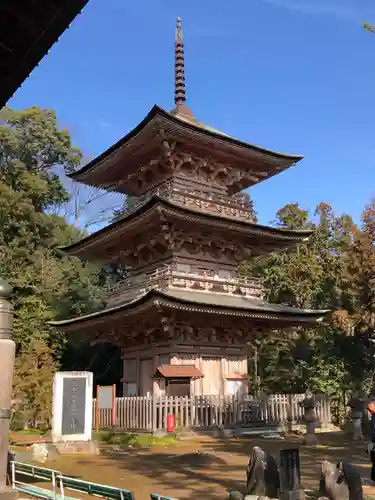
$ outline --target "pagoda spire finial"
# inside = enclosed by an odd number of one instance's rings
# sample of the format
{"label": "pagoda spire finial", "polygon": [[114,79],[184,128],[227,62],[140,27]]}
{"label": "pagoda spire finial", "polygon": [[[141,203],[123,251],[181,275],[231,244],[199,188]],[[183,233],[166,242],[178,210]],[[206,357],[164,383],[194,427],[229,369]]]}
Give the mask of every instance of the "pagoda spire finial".
{"label": "pagoda spire finial", "polygon": [[177,114],[181,114],[192,117],[193,115],[192,111],[185,106],[186,100],[185,69],[184,48],[181,18],[177,17],[175,44],[175,76],[174,97],[174,101],[176,106],[172,113]]}

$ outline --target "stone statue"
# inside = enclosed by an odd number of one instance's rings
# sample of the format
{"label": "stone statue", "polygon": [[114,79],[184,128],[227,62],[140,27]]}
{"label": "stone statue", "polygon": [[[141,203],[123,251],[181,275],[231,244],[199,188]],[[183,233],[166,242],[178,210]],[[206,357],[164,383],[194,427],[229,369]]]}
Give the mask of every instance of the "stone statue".
{"label": "stone statue", "polygon": [[371,442],[375,444],[375,393],[374,395],[373,392],[369,395],[367,402],[367,408],[369,415],[370,413],[371,429]]}
{"label": "stone statue", "polygon": [[246,472],[247,476],[246,495],[250,495],[267,496],[273,498],[277,497],[280,484],[280,478],[277,464],[273,456],[264,452],[260,447],[256,446],[252,449],[252,453]]}
{"label": "stone statue", "polygon": [[230,493],[229,491],[228,498],[230,500],[272,500],[268,498],[270,497],[259,496],[257,495],[248,495],[244,496],[241,492],[237,491],[231,491]]}
{"label": "stone statue", "polygon": [[299,404],[304,410],[304,419],[306,428],[305,444],[317,444],[317,438],[315,433],[317,420],[315,409],[317,405],[316,399],[314,395],[308,390],[305,395],[305,397]]}
{"label": "stone statue", "polygon": [[239,491],[230,491],[228,495],[228,499],[231,500],[242,500],[244,499],[244,495]]}
{"label": "stone statue", "polygon": [[351,419],[353,428],[353,440],[362,440],[363,438],[362,421],[367,400],[366,394],[358,388],[353,391],[353,392],[349,400],[348,405],[351,409],[350,414]]}
{"label": "stone statue", "polygon": [[325,496],[330,500],[364,500],[361,478],[359,473],[349,462],[343,461],[335,465],[325,460],[322,464],[322,470],[319,490],[319,494]]}

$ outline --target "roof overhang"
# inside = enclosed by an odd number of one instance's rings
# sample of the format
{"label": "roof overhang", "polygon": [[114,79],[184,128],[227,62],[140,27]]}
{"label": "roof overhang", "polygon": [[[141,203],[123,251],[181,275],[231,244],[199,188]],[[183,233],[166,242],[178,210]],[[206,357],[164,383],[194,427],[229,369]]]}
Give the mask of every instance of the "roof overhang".
{"label": "roof overhang", "polygon": [[121,219],[86,237],[77,242],[63,248],[61,250],[80,259],[104,262],[105,257],[110,255],[109,247],[112,241],[114,243],[130,233],[133,227],[144,232],[147,222],[154,217],[160,218],[161,214],[178,219],[183,219],[199,225],[196,227],[209,226],[210,230],[223,230],[230,232],[242,233],[249,237],[262,238],[269,242],[270,246],[269,252],[273,250],[272,245],[277,249],[295,245],[299,243],[306,243],[312,234],[313,230],[293,230],[266,226],[226,216],[193,209],[173,202],[157,196],[153,196],[135,210],[125,214]]}
{"label": "roof overhang", "polygon": [[[221,160],[226,154],[231,165],[237,159],[243,169],[252,170],[255,164],[262,164],[264,168],[264,177],[259,180],[264,180],[284,170],[302,159],[301,155],[284,154],[257,146],[241,141],[191,119],[170,113],[155,105],[145,118],[130,132],[107,150],[77,171],[70,175],[72,179],[90,185],[109,190],[128,192],[125,185],[120,184],[126,176],[126,166],[138,161],[136,168],[145,163],[147,158],[151,158],[152,154],[161,143],[164,134],[187,143],[193,148],[197,148],[201,151],[206,151],[212,159],[219,155]],[[244,189],[252,184],[249,183]],[[254,180],[253,184],[259,182]]]}
{"label": "roof overhang", "polygon": [[157,369],[152,378],[158,379],[162,378],[169,379],[184,379],[188,378],[193,379],[201,378],[205,375],[197,368],[193,365],[160,365]]}
{"label": "roof overhang", "polygon": [[136,321],[140,314],[147,313],[151,308],[164,309],[172,309],[186,311],[190,313],[216,315],[224,314],[228,316],[248,319],[254,321],[275,324],[275,327],[308,326],[321,323],[330,312],[329,310],[321,310],[299,309],[291,307],[267,303],[262,301],[227,295],[221,295],[213,293],[178,290],[157,290],[153,289],[142,294],[130,302],[124,303],[89,314],[61,321],[52,321],[48,323],[52,326],[63,329],[67,332],[83,333],[86,328],[96,327],[106,329],[113,320],[120,324],[122,320],[132,318]]}
{"label": "roof overhang", "polygon": [[8,100],[21,85],[35,67],[46,54],[86,4],[89,0],[61,0],[57,2],[49,0],[42,1],[32,0],[22,2],[9,0],[2,0],[0,7],[0,24],[1,28],[0,43],[0,109],[6,104]]}

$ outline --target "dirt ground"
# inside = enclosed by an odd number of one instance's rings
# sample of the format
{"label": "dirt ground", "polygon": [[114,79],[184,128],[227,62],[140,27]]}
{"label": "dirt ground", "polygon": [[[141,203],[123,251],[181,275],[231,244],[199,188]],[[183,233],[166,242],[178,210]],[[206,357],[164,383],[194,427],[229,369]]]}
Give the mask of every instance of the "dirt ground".
{"label": "dirt ground", "polygon": [[[59,456],[56,461],[46,463],[46,466],[59,470],[68,475],[87,480],[130,489],[135,493],[136,500],[148,500],[151,492],[159,493],[182,500],[189,499],[224,499],[228,490],[241,488],[245,479],[245,470],[253,446],[257,445],[274,454],[277,460],[280,449],[299,446],[301,462],[303,486],[308,489],[317,489],[321,462],[325,459],[335,462],[346,458],[360,470],[365,483],[369,484],[370,465],[366,452],[366,442],[355,443],[342,433],[319,434],[319,443],[316,447],[301,445],[298,437],[282,440],[269,440],[246,437],[226,439],[220,439],[209,437],[196,438],[182,441],[168,448],[156,446],[148,450],[132,449],[122,450],[113,446],[104,446],[101,456],[73,455]],[[365,494],[375,496],[375,487],[365,486]]]}

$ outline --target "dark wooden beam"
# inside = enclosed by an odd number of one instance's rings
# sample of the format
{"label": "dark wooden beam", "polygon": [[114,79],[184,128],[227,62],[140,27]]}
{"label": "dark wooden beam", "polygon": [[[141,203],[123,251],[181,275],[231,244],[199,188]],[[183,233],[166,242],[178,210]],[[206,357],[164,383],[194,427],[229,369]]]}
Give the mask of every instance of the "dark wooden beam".
{"label": "dark wooden beam", "polygon": [[71,23],[89,0],[62,0],[58,2],[53,0],[46,0],[42,2],[34,0],[24,0],[18,3],[11,0],[3,0],[0,5],[0,108],[4,106],[8,100],[21,85],[31,72]]}

